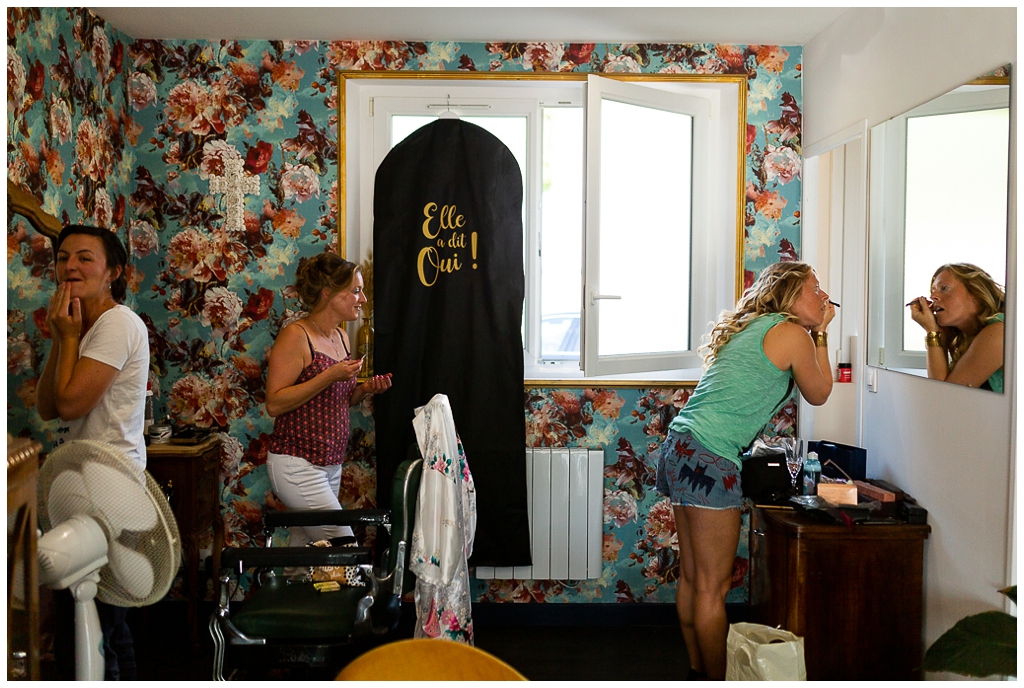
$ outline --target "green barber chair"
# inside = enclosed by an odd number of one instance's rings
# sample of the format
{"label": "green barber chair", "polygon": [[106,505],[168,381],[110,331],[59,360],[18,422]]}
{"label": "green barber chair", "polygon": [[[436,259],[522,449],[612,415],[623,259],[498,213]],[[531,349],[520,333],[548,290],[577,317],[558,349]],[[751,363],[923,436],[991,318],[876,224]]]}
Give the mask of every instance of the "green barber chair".
{"label": "green barber chair", "polygon": [[[408,559],[423,461],[418,458],[403,462],[395,473],[390,510],[369,510],[275,511],[264,514],[264,532],[267,536],[266,548],[224,548],[221,559],[219,603],[209,622],[214,644],[213,680],[222,680],[228,649],[233,667],[318,667],[326,669],[343,666],[351,658],[385,640],[395,638],[401,615],[401,597],[414,587],[415,576],[408,571]],[[377,544],[388,549],[377,555],[367,547],[271,547],[275,529],[305,525],[377,526]],[[338,592],[317,592],[313,582],[288,581],[281,573],[281,567],[306,567],[311,566],[357,566],[365,587],[343,585]],[[239,580],[248,571],[254,572],[251,595],[245,602],[230,602]]]}

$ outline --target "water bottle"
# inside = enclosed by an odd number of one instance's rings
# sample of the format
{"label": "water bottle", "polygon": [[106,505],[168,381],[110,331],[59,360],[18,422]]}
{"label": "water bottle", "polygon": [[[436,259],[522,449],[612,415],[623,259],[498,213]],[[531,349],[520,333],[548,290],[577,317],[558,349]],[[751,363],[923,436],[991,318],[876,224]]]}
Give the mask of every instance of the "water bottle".
{"label": "water bottle", "polygon": [[803,476],[803,484],[802,495],[817,495],[817,488],[821,474],[821,466],[816,452],[809,452],[803,466],[804,473]]}

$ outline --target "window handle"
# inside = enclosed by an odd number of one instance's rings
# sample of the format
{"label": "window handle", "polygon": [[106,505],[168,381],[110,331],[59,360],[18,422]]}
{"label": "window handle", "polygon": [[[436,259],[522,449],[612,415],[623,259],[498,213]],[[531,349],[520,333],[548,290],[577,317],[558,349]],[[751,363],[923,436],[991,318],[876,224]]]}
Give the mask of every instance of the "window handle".
{"label": "window handle", "polygon": [[597,300],[621,300],[622,297],[618,295],[602,295],[597,293],[596,291],[592,290],[591,293],[591,305],[596,304]]}

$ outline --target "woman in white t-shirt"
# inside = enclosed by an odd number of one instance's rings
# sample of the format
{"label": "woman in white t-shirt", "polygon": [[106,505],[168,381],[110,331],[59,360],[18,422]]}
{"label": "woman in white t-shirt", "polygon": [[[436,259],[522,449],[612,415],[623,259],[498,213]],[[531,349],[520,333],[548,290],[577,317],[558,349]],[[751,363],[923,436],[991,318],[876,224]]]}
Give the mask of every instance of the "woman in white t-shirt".
{"label": "woman in white t-shirt", "polygon": [[49,355],[37,387],[37,407],[43,420],[59,418],[56,445],[75,439],[88,439],[106,442],[120,448],[141,469],[145,468],[146,457],[143,433],[145,396],[149,364],[149,347],[146,327],[136,314],[120,303],[126,291],[126,251],[114,233],[105,229],[72,225],[61,231],[57,241],[56,275],[58,286],[51,300],[47,317],[52,343]]}
{"label": "woman in white t-shirt", "polygon": [[[58,286],[50,302],[46,323],[53,343],[37,387],[37,408],[43,420],[59,419],[55,446],[77,438],[106,442],[121,449],[142,473],[147,463],[143,433],[149,362],[148,334],[144,323],[134,312],[119,303],[126,293],[127,252],[113,231],[73,224],[62,229],[56,243],[56,277]],[[125,622],[125,609],[98,603],[104,639],[106,679],[136,679],[131,635]]]}

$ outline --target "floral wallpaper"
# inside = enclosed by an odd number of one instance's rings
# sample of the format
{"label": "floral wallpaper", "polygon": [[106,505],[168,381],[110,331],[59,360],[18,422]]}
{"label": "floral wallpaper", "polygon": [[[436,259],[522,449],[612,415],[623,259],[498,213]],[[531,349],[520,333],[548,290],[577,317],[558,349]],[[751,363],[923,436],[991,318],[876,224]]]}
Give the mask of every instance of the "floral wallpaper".
{"label": "floral wallpaper", "polygon": [[[65,223],[85,223],[108,227],[125,239],[128,222],[128,198],[132,190],[133,148],[140,130],[125,99],[125,39],[87,11],[51,8],[8,8],[7,83],[8,179],[33,193],[44,209]],[[48,241],[20,217],[8,217],[8,259],[7,282],[8,320],[8,432],[46,436],[57,424],[43,425],[35,412],[35,384],[49,350],[44,338],[46,308],[53,291],[52,255]],[[134,306],[134,294],[129,293],[128,304]]]}
{"label": "floral wallpaper", "polygon": [[[799,252],[801,55],[799,47],[707,44],[419,43],[376,41],[134,41],[83,8],[8,8],[8,179],[28,189],[62,222],[87,222],[111,228],[130,244],[129,303],[149,326],[157,411],[178,423],[218,431],[224,442],[221,477],[228,546],[257,542],[263,508],[277,508],[265,471],[266,442],[273,425],[262,406],[267,354],[280,327],[301,314],[291,286],[298,263],[337,244],[337,70],[422,70],[730,73],[748,76],[745,273],[747,284],[768,263],[796,258]],[[687,390],[528,389],[525,410],[529,442],[538,446],[606,446],[605,577],[570,587],[567,582],[478,582],[477,600],[672,601],[672,538],[671,512],[651,492],[656,454],[667,419],[685,402]],[[8,218],[8,431],[49,441],[53,428],[34,413],[35,385],[46,357],[45,308],[53,288],[48,243],[19,218]],[[352,410],[352,448],[343,476],[342,501],[347,506],[372,506],[376,498],[372,410],[368,402]],[[245,173],[261,177],[260,193],[244,195],[243,227],[227,231],[224,194],[210,194],[210,180],[232,159],[241,159]],[[744,597],[745,553],[740,549],[733,597]]]}

